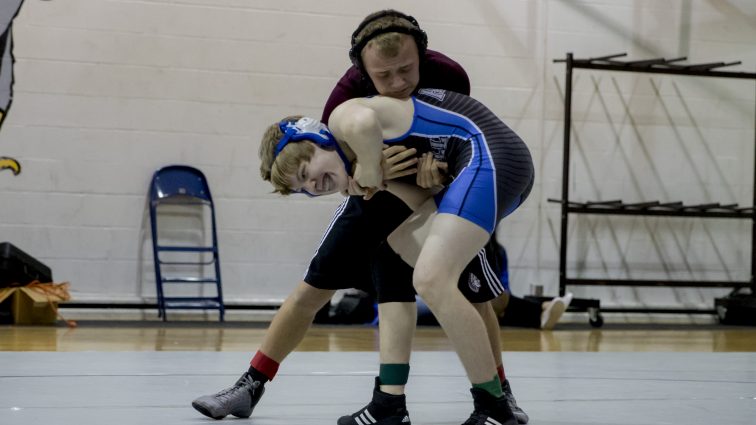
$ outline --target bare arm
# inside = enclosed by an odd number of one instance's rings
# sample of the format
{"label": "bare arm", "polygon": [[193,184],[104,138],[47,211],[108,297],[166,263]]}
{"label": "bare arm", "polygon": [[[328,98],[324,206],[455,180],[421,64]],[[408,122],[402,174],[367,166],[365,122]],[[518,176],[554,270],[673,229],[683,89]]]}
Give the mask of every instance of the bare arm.
{"label": "bare arm", "polygon": [[383,176],[381,163],[383,156],[383,133],[380,121],[375,110],[356,101],[352,100],[343,103],[333,111],[330,120],[332,132],[339,141],[345,143],[357,159],[357,165],[354,172],[354,178],[360,186],[368,188],[378,188],[383,186]]}
{"label": "bare arm", "polygon": [[[408,149],[401,145],[384,145],[382,165],[384,180],[390,180],[417,173],[418,170],[417,159],[413,156],[417,153],[415,148]],[[345,196],[364,196],[366,200],[370,199],[377,190],[366,188],[362,188],[352,177],[348,177],[348,188],[341,193]]]}
{"label": "bare arm", "polygon": [[333,112],[329,121],[332,132],[347,153],[357,160],[354,177],[361,186],[371,188],[381,188],[383,184],[383,177],[381,165],[383,145],[383,140],[399,137],[407,132],[412,124],[414,107],[411,99],[397,99],[380,96],[369,98],[350,99],[337,107]]}
{"label": "bare arm", "polygon": [[[413,148],[408,149],[401,145],[385,145],[383,152],[384,157],[383,164],[383,173],[386,180],[386,190],[387,190],[402,200],[411,210],[415,211],[433,194],[432,190],[423,187],[392,180],[393,179],[417,173],[421,168],[418,164],[418,160],[414,156],[417,150]],[[430,172],[426,175],[430,179]],[[430,165],[425,167],[430,169]]]}
{"label": "bare arm", "polygon": [[419,188],[418,186],[404,183],[393,180],[386,182],[386,189],[405,203],[412,211],[416,211],[425,201],[433,195],[432,192],[426,189]]}

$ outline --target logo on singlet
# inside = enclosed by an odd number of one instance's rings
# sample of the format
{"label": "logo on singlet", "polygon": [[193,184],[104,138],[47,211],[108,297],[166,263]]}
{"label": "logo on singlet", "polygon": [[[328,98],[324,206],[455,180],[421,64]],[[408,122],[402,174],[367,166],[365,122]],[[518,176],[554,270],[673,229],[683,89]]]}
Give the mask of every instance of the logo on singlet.
{"label": "logo on singlet", "polygon": [[450,137],[432,137],[428,139],[428,140],[432,154],[437,161],[444,161],[447,143]]}
{"label": "logo on singlet", "polygon": [[481,283],[477,276],[475,274],[471,273],[470,272],[468,279],[468,283],[469,287],[474,293],[478,293],[481,287]]}
{"label": "logo on singlet", "polygon": [[441,89],[422,89],[418,90],[418,94],[420,94],[428,96],[434,98],[439,101],[443,101],[446,95],[446,91]]}

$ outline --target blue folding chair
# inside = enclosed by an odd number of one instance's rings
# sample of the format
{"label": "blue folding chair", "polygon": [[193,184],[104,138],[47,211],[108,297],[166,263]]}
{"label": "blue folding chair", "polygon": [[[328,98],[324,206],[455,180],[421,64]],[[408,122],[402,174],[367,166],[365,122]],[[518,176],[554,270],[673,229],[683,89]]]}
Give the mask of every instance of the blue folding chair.
{"label": "blue folding chair", "polygon": [[[167,321],[166,309],[218,309],[220,321],[224,321],[225,310],[223,300],[214,204],[207,181],[203,173],[195,168],[183,165],[170,165],[157,170],[153,175],[150,188],[150,201],[149,206],[158,302],[158,316]],[[195,237],[189,237],[190,241],[182,240],[173,240],[169,243],[161,242],[158,221],[158,206],[171,205],[170,209],[175,217],[196,215],[201,223],[194,231]],[[180,284],[203,285],[216,285],[216,296],[166,296],[165,289],[170,285]],[[211,244],[205,236],[206,224],[204,213],[208,208],[210,212]],[[206,276],[205,266],[213,265],[214,276]],[[194,276],[188,276],[188,270],[194,268]],[[164,267],[170,270],[167,277]],[[198,233],[202,240],[196,241]],[[185,207],[189,207],[188,211],[182,211]],[[164,220],[169,215],[163,213]],[[164,259],[167,255],[172,259]]]}

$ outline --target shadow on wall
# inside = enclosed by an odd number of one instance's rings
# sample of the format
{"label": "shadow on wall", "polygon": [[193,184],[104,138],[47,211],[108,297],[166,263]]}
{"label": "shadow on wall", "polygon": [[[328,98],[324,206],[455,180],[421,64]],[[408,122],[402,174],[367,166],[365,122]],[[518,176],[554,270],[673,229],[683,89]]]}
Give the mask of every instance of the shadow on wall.
{"label": "shadow on wall", "polygon": [[[599,73],[574,80],[575,105],[572,133],[575,169],[571,180],[578,186],[570,187],[573,199],[628,199],[633,202],[655,199],[664,201],[679,200],[696,203],[713,200],[721,202],[747,204],[737,173],[733,173],[731,158],[737,157],[737,141],[732,141],[732,153],[715,152],[711,144],[713,131],[728,123],[717,123],[718,116],[738,117],[744,121],[752,114],[736,94],[742,82],[723,83],[706,81],[706,84],[676,81],[660,77],[608,76]],[[700,278],[703,271],[695,258],[705,250],[705,270],[718,270],[723,280],[733,280],[733,264],[747,261],[741,255],[733,257],[730,247],[737,244],[738,234],[723,236],[723,224],[688,220],[665,220],[656,218],[625,220],[593,218],[578,220],[577,225],[587,232],[587,236],[578,240],[576,271],[580,273],[600,272],[605,273],[619,272],[629,277],[635,277],[632,272],[661,274],[666,278]],[[701,85],[706,85],[717,91],[719,101],[715,111],[703,106],[699,95],[708,90]],[[663,260],[655,267],[638,267],[645,259],[631,268],[630,262],[649,256]],[[646,246],[643,255],[633,254],[631,247]],[[564,94],[560,82],[555,80],[559,95],[564,102]],[[690,236],[695,228],[698,236]],[[691,257],[691,248],[698,253]]]}
{"label": "shadow on wall", "polygon": [[[680,292],[665,286],[706,287],[739,287],[746,283],[749,224],[743,221],[726,223],[698,220],[697,218],[749,218],[752,211],[752,185],[743,181],[753,168],[753,149],[747,125],[753,115],[753,92],[743,87],[755,73],[695,73],[719,79],[681,78],[624,74],[617,76],[599,71],[572,79],[568,63],[566,80],[574,83],[567,97],[556,79],[558,97],[571,99],[574,109],[565,109],[565,130],[574,140],[571,151],[577,154],[563,170],[567,183],[562,196],[577,213],[597,213],[584,205],[599,206],[606,212],[615,214],[628,205],[680,205],[684,211],[664,217],[629,218],[607,220],[606,216],[575,219],[569,227],[569,238],[560,237],[561,242],[571,246],[572,258],[561,258],[559,262],[578,274],[578,279],[608,279],[620,286],[655,286],[640,284],[663,279],[665,288],[655,288],[655,296],[647,289],[632,292],[603,288],[616,300],[625,302],[632,298],[645,301],[643,305],[664,307],[668,303],[688,305],[702,304],[706,300],[688,291]],[[684,68],[706,68],[737,65],[739,61],[727,64],[716,62],[688,65]],[[709,211],[704,215],[685,214],[697,208],[701,211],[714,209],[731,211],[732,216]],[[625,65],[600,69],[626,71]],[[689,218],[669,220],[672,215]],[[574,285],[593,283],[584,280]],[[565,150],[571,147],[565,138]]]}

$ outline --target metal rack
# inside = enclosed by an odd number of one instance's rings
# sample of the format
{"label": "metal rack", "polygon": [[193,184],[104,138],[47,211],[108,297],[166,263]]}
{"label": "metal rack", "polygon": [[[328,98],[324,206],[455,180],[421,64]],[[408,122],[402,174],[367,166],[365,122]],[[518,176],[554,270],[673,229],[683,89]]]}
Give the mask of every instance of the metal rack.
{"label": "metal rack", "polygon": [[[711,203],[695,205],[686,205],[681,202],[670,202],[652,201],[637,203],[625,203],[621,200],[578,202],[569,199],[569,182],[572,86],[573,69],[588,69],[612,71],[745,79],[756,80],[756,73],[723,71],[718,68],[741,64],[738,62],[716,62],[697,64],[680,64],[686,57],[669,59],[659,58],[646,60],[622,61],[616,59],[627,55],[623,53],[587,59],[574,59],[572,53],[567,53],[566,58],[553,60],[560,63],[564,62],[566,66],[562,190],[561,199],[551,199],[547,201],[561,204],[560,260],[559,273],[559,295],[565,295],[567,285],[620,286],[712,287],[730,287],[737,291],[742,288],[751,288],[752,294],[756,294],[756,218],[753,205],[756,205],[756,165],[754,172],[754,197],[752,206],[741,206],[734,204]],[[566,275],[568,214],[590,214],[633,215],[748,219],[752,221],[751,250],[751,272],[750,281],[715,281],[611,279],[591,279],[571,278]],[[574,299],[570,311],[589,311],[591,325],[598,327],[603,324],[599,299]],[[628,309],[611,309],[618,312],[660,312],[660,310]],[[672,312],[682,312],[682,310],[666,310]]]}

